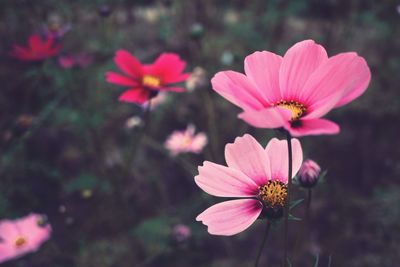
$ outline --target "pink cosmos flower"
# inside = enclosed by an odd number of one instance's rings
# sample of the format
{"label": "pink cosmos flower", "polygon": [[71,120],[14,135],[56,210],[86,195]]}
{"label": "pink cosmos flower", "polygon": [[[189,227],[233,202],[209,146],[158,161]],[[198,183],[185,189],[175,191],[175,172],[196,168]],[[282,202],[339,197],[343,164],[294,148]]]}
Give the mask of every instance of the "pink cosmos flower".
{"label": "pink cosmos flower", "polygon": [[25,61],[40,61],[45,59],[56,55],[60,52],[61,48],[61,44],[55,42],[53,38],[47,37],[44,42],[40,36],[41,35],[33,34],[29,36],[28,47],[23,47],[18,45],[14,45],[12,51],[11,49],[10,55],[20,60]]}
{"label": "pink cosmos flower", "polygon": [[170,151],[172,155],[176,155],[180,153],[190,152],[195,153],[200,153],[208,142],[207,136],[203,133],[195,134],[195,128],[193,125],[189,125],[186,130],[180,131],[175,131],[170,135],[165,143],[165,147]]}
{"label": "pink cosmos flower", "polygon": [[255,127],[266,128],[285,128],[293,136],[328,134],[338,134],[339,126],[333,122],[322,118],[330,110],[347,104],[365,92],[371,77],[370,71],[365,60],[354,52],[342,53],[328,58],[325,49],[311,40],[307,40],[294,44],[283,57],[267,51],[256,52],[246,57],[244,63],[245,75],[234,71],[223,71],[216,74],[212,80],[213,89],[232,103],[242,108],[243,112],[238,117]]}
{"label": "pink cosmos flower", "polygon": [[[206,161],[199,169],[199,174],[195,178],[196,184],[207,193],[219,197],[240,198],[223,202],[212,206],[197,216],[196,220],[208,226],[208,233],[215,235],[224,235],[228,236],[236,234],[245,230],[259,217],[262,212],[269,218],[274,218],[277,214],[281,214],[286,201],[287,194],[288,170],[288,161],[287,144],[286,140],[271,139],[265,149],[251,136],[247,134],[242,137],[237,137],[233,144],[227,144],[225,148],[225,157],[228,167]],[[297,139],[292,139],[293,157],[293,176],[298,172],[302,162],[302,151],[300,143]]]}
{"label": "pink cosmos flower", "polygon": [[75,67],[77,67],[84,68],[88,66],[92,63],[93,59],[91,55],[87,53],[79,53],[75,54],[69,54],[63,55],[58,58],[58,62],[61,67],[65,69],[69,69]]}
{"label": "pink cosmos flower", "polygon": [[184,89],[180,87],[173,86],[173,84],[185,81],[189,77],[190,73],[182,73],[185,68],[186,63],[180,59],[178,55],[173,53],[163,53],[157,58],[153,64],[142,65],[132,54],[124,50],[118,50],[114,58],[114,61],[119,68],[123,71],[125,75],[123,75],[113,72],[106,72],[106,78],[107,82],[128,87],[128,89],[124,93],[120,95],[119,100],[122,101],[142,104],[154,96],[160,91],[169,91],[182,92]]}
{"label": "pink cosmos flower", "polygon": [[52,229],[50,225],[43,225],[43,216],[32,213],[25,217],[15,220],[0,220],[0,263],[6,261],[16,258],[28,253],[37,251],[41,245],[43,243],[49,239],[51,234]]}

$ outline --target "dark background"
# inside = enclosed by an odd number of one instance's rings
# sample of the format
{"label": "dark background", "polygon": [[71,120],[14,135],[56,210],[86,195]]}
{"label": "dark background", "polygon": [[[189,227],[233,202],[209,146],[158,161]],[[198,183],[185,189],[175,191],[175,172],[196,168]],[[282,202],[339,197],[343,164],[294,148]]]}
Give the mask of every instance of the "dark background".
{"label": "dark background", "polygon": [[[290,235],[293,242],[290,254],[294,266],[314,266],[315,255],[320,255],[320,266],[326,266],[331,254],[333,267],[374,267],[397,266],[399,261],[400,221],[399,153],[400,107],[399,93],[400,75],[400,15],[397,8],[398,1],[347,0],[245,1],[176,0],[166,1],[116,1],[2,0],[0,4],[0,156],[0,218],[15,218],[33,211],[47,214],[54,230],[52,238],[36,253],[0,265],[7,267],[48,267],[199,266],[210,267],[253,266],[263,229],[262,222],[258,222],[244,232],[234,237],[211,236],[194,218],[209,205],[221,200],[206,195],[192,182],[197,168],[205,159],[223,163],[223,146],[248,131],[264,144],[277,133],[271,130],[253,129],[237,118],[238,109],[211,90],[209,80],[217,71],[228,69],[243,71],[243,57],[257,50],[268,50],[282,54],[297,41],[311,38],[322,44],[330,55],[354,50],[366,59],[372,71],[372,80],[366,93],[354,102],[330,113],[328,117],[341,125],[341,133],[335,136],[306,137],[301,139],[306,157],[312,158],[328,171],[325,182],[315,189],[311,215],[311,225],[300,245],[295,246],[295,238],[300,228],[301,222],[292,222]],[[166,102],[152,110],[144,139],[140,137],[142,128],[127,129],[124,122],[133,115],[143,116],[143,111],[139,106],[117,102],[120,89],[104,82],[104,72],[116,69],[112,60],[115,50],[125,48],[147,64],[164,51],[176,52],[188,62],[188,72],[199,66],[207,70],[206,85],[192,92],[169,95]],[[62,38],[63,52],[87,52],[94,58],[92,64],[86,68],[66,70],[60,67],[56,57],[41,63],[20,62],[6,55],[14,43],[25,43],[28,35],[55,21],[61,24],[71,23],[72,29]],[[172,159],[161,145],[173,130],[185,128],[189,122],[208,134],[210,142],[202,155],[185,154]],[[279,266],[283,245],[283,228],[277,225],[271,232],[261,262],[263,266]],[[177,224],[186,224],[192,231],[191,237],[183,242],[175,242],[171,230]],[[100,16],[97,10],[105,4],[110,8],[110,16]],[[301,217],[305,205],[301,205],[293,212]],[[304,197],[304,191],[296,190],[296,197]]]}

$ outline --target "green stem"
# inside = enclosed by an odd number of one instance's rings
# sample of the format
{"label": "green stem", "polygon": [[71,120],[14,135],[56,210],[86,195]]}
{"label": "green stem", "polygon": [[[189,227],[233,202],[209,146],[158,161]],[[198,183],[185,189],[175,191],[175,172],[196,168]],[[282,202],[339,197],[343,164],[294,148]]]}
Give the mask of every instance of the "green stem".
{"label": "green stem", "polygon": [[289,213],[289,208],[291,192],[292,182],[292,150],[291,137],[290,133],[286,130],[286,135],[288,151],[288,175],[287,194],[287,198],[285,208],[284,229],[284,250],[283,267],[287,266],[288,253],[289,241],[288,235]]}
{"label": "green stem", "polygon": [[262,251],[264,247],[269,233],[270,227],[271,224],[270,224],[269,220],[267,220],[265,232],[260,246],[258,251],[255,263],[255,265],[253,266],[257,267],[259,263],[260,258],[262,253]]}

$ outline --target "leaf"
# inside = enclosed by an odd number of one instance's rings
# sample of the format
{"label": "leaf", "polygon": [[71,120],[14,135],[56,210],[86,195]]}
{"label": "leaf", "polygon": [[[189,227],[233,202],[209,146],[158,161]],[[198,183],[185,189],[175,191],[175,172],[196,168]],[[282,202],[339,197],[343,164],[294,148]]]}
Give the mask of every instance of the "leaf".
{"label": "leaf", "polygon": [[290,220],[297,221],[301,221],[302,219],[298,217],[293,216],[295,215],[289,214],[288,219]]}
{"label": "leaf", "polygon": [[289,210],[293,209],[295,207],[301,203],[304,199],[300,199],[296,200],[290,201],[289,206]]}

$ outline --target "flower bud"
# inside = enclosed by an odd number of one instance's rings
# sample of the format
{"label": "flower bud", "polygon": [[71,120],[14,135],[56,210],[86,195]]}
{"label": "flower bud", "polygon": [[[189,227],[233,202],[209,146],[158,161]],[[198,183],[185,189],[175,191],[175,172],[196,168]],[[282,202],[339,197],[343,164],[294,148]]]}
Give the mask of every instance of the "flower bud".
{"label": "flower bud", "polygon": [[316,185],[318,181],[320,176],[321,170],[320,166],[315,162],[312,160],[308,159],[303,162],[303,163],[297,175],[299,184],[303,187],[310,188]]}

